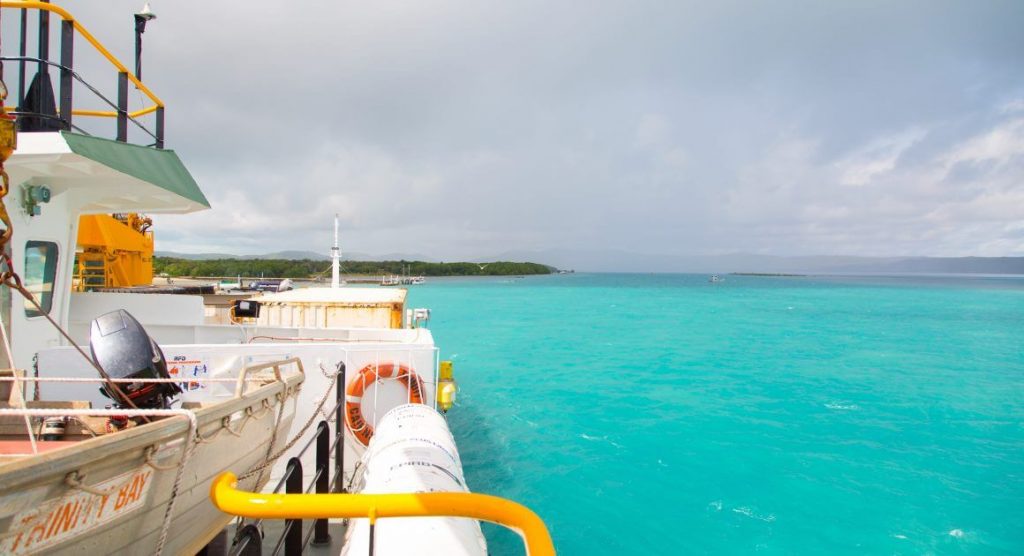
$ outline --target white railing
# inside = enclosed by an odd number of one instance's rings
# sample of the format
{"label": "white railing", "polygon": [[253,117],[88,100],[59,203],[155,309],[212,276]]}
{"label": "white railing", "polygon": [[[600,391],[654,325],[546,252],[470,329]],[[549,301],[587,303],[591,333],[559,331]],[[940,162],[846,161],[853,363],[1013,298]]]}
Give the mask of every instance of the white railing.
{"label": "white railing", "polygon": [[[31,417],[155,417],[181,415],[189,418],[192,430],[196,430],[195,415],[193,411],[188,409],[104,409],[82,408],[28,408],[22,392],[24,383],[38,383],[43,382],[104,384],[108,383],[179,384],[184,382],[209,383],[231,383],[235,385],[234,399],[240,399],[245,393],[247,383],[259,382],[265,384],[268,380],[268,376],[252,376],[257,372],[272,369],[274,382],[283,382],[281,368],[287,365],[295,365],[299,375],[306,375],[300,358],[292,358],[244,367],[237,377],[224,378],[210,377],[196,377],[185,380],[178,378],[115,378],[105,379],[101,377],[26,377],[23,371],[7,370],[13,374],[6,376],[0,376],[0,383],[10,383],[12,391],[12,403],[22,407],[0,408],[0,416],[10,416],[23,417],[32,452],[24,454],[3,454],[7,456],[26,456],[39,454],[37,434],[31,422]],[[85,429],[94,432],[80,420],[79,420]],[[62,400],[46,400],[53,402]]]}

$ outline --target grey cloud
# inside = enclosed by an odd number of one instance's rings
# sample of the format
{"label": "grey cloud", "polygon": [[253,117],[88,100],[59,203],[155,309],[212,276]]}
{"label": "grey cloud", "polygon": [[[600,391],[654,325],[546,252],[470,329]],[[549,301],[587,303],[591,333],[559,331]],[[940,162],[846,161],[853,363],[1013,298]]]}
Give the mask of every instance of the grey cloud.
{"label": "grey cloud", "polygon": [[[976,3],[748,2],[316,2],[299,5],[258,2],[153,2],[159,18],[145,35],[146,80],[167,100],[169,144],[188,162],[216,208],[207,214],[158,218],[158,247],[168,250],[248,252],[322,248],[329,241],[330,215],[341,213],[346,244],[362,252],[418,252],[442,258],[466,258],[516,250],[605,248],[667,254],[745,252],[778,254],[979,255],[1024,254],[1019,238],[1024,153],[1013,150],[1024,91],[1024,3]],[[131,57],[130,13],[140,6],[120,0],[108,3],[73,2],[68,6],[127,61]],[[1002,140],[1003,159],[953,156]]]}

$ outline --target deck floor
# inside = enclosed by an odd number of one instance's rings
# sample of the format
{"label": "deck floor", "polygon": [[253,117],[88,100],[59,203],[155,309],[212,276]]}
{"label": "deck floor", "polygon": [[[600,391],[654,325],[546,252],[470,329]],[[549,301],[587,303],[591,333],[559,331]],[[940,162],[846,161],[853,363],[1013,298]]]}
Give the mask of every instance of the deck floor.
{"label": "deck floor", "polygon": [[[314,546],[311,541],[306,547],[303,554],[318,556],[329,556],[340,555],[346,530],[346,524],[339,520],[330,520],[328,529],[331,538],[328,544],[321,546]],[[283,531],[285,522],[281,520],[264,521],[264,537],[262,555],[272,555]],[[304,536],[313,525],[313,520],[304,520],[303,525]],[[283,546],[278,554],[284,554]]]}
{"label": "deck floor", "polygon": [[[335,556],[341,553],[346,528],[346,524],[340,520],[330,520],[329,525],[330,543],[320,546],[314,546],[311,541],[302,553],[314,556]],[[264,536],[261,549],[261,555],[272,555],[281,537],[285,524],[284,520],[268,520],[263,523],[263,530]],[[224,536],[221,542],[213,541],[201,554],[205,556],[226,556],[230,551],[230,541],[235,530],[234,524],[225,529]],[[303,525],[303,534],[308,533],[313,524],[313,520],[304,520]],[[285,554],[283,543],[277,554]]]}

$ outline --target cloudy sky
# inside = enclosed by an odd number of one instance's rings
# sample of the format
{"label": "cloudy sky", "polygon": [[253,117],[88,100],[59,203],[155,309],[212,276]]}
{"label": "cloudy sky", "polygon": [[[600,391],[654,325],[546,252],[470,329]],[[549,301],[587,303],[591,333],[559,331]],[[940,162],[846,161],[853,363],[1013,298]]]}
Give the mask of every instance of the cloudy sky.
{"label": "cloudy sky", "polygon": [[[212,202],[213,211],[157,218],[158,250],[251,254],[288,249],[327,250],[334,212],[340,214],[344,249],[364,253],[415,253],[442,259],[485,257],[513,250],[620,250],[671,255],[745,252],[784,255],[1024,255],[1024,2],[663,2],[455,1],[322,1],[300,2],[153,0],[158,17],[145,33],[145,80],[167,103],[168,146],[178,151]],[[132,14],[143,2],[81,0],[66,5],[127,63],[132,59]]]}

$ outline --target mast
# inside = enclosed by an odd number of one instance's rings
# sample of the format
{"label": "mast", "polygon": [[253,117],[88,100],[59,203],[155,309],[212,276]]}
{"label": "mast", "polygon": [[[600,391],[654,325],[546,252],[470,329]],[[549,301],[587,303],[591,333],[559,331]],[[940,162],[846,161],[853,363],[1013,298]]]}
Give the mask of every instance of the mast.
{"label": "mast", "polygon": [[338,216],[336,212],[334,222],[334,243],[331,251],[332,265],[332,288],[336,288],[340,287],[340,252],[338,236]]}

